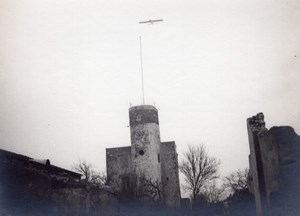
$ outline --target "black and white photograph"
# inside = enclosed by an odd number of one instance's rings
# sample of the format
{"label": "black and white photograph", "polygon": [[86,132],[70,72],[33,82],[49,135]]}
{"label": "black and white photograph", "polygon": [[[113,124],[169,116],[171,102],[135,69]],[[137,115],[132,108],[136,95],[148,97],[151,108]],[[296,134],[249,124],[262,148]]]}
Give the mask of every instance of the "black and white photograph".
{"label": "black and white photograph", "polygon": [[123,0],[0,0],[0,216],[195,216],[300,216],[300,1],[296,0]]}

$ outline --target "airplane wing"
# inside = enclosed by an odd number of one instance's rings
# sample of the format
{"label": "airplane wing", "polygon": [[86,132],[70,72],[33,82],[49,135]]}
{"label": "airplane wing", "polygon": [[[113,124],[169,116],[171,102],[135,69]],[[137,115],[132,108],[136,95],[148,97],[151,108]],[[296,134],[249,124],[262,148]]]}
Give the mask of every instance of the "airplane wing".
{"label": "airplane wing", "polygon": [[150,23],[150,21],[140,21],[139,24]]}
{"label": "airplane wing", "polygon": [[163,21],[163,19],[151,20],[151,19],[147,21],[140,21],[139,24],[143,24],[148,23],[153,24],[155,22],[159,22]]}
{"label": "airplane wing", "polygon": [[152,22],[160,22],[164,20],[162,19],[158,19],[156,20],[152,20]]}

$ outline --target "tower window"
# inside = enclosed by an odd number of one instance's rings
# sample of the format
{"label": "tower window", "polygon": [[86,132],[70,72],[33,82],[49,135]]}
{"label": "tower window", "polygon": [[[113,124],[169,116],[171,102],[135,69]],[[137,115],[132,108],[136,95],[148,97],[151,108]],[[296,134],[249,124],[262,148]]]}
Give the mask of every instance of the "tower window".
{"label": "tower window", "polygon": [[142,150],[140,150],[139,153],[140,155],[144,155],[144,151]]}
{"label": "tower window", "polygon": [[158,163],[160,163],[160,154],[158,152]]}

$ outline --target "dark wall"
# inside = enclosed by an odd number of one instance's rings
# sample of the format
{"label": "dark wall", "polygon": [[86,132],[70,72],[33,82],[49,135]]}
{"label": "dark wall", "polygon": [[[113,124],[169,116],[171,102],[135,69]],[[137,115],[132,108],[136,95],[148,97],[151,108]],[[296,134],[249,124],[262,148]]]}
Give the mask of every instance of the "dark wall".
{"label": "dark wall", "polygon": [[0,211],[1,215],[31,216],[42,215],[100,215],[107,215],[112,211],[116,211],[117,201],[114,194],[108,190],[88,184],[78,178],[79,174],[57,167],[50,166],[50,164],[42,164],[34,162],[31,158],[2,150],[0,150]]}
{"label": "dark wall", "polygon": [[154,123],[159,124],[158,116],[158,112],[156,108],[150,105],[143,105],[141,106],[135,106],[130,108],[129,111],[130,127],[135,126],[141,124]]}
{"label": "dark wall", "polygon": [[300,190],[300,177],[299,173],[300,169],[300,137],[295,133],[294,129],[288,126],[273,127],[269,130],[265,128],[265,124],[263,114],[261,113],[247,119],[250,150],[250,176],[249,180],[251,191],[253,191],[255,196],[257,215],[297,215],[300,211],[300,202],[299,198]]}
{"label": "dark wall", "polygon": [[180,192],[179,175],[178,164],[178,155],[177,155],[175,142],[162,142],[161,145],[161,162],[162,180],[164,195],[164,199],[167,206],[175,208],[180,208],[180,201],[181,197]]}

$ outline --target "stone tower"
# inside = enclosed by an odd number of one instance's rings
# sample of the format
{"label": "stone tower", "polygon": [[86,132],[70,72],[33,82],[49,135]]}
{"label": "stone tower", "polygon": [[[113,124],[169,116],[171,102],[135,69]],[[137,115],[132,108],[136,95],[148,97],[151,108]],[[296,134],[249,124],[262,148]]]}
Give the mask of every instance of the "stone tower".
{"label": "stone tower", "polygon": [[132,165],[133,171],[138,179],[142,177],[156,181],[161,182],[161,169],[160,142],[161,144],[160,136],[158,116],[158,111],[154,106],[148,105],[141,105],[129,108],[130,129],[131,141],[131,149]]}
{"label": "stone tower", "polygon": [[130,131],[131,139],[131,146],[127,146],[111,148],[106,148],[106,157],[107,175],[110,180],[108,185],[125,195],[132,198],[137,198],[146,202],[150,199],[163,202],[167,206],[171,208],[180,208],[180,187],[178,169],[178,160],[175,141],[161,142],[160,135],[158,115],[158,111],[154,106],[148,105],[140,105],[129,108]]}

